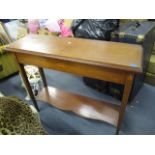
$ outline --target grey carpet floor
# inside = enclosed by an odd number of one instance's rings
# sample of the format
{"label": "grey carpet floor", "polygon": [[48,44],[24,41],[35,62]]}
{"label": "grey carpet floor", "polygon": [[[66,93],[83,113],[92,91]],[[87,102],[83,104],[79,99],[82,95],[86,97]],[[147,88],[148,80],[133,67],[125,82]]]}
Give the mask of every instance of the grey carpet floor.
{"label": "grey carpet floor", "polygon": [[[40,110],[40,117],[43,125],[49,134],[66,135],[66,134],[77,135],[81,134],[88,135],[113,135],[116,131],[114,127],[104,122],[93,120],[87,119],[80,117],[73,113],[59,110],[52,106],[46,103],[38,102]],[[140,91],[131,103],[127,107],[124,119],[120,132],[120,134],[126,135],[131,134],[155,134],[155,87],[151,86],[147,84],[144,84]],[[74,92],[82,95],[89,96],[93,98],[104,100],[110,100],[113,102],[117,102],[117,100],[109,96],[100,93],[84,85],[81,77],[75,76],[71,74],[66,74],[66,73],[48,70],[44,70],[47,78],[48,84],[57,88],[63,89],[70,92]],[[26,94],[25,90],[21,86],[21,81],[19,75],[14,76],[0,82],[0,90],[4,95],[11,96],[17,96],[24,100]]]}

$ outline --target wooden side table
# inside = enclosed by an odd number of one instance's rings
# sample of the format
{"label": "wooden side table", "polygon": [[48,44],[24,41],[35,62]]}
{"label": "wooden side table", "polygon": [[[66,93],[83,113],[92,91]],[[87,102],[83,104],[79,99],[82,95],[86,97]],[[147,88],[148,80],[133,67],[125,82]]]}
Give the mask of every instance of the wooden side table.
{"label": "wooden side table", "polygon": [[[16,41],[4,50],[15,54],[23,80],[24,81],[31,98],[36,108],[39,110],[37,104],[36,99],[44,101],[49,103],[60,109],[64,110],[68,110],[73,112],[81,116],[88,118],[100,120],[107,122],[113,125],[117,128],[116,133],[117,135],[119,132],[125,111],[133,80],[135,74],[140,74],[142,71],[142,47],[138,45],[134,45],[122,43],[111,42],[91,40],[84,39],[70,38],[61,38],[52,36],[36,35],[29,35],[25,37]],[[94,78],[107,81],[121,84],[125,86],[122,100],[120,106],[106,102],[97,100],[87,97],[67,92],[51,87],[47,85],[45,76],[42,68],[47,68],[65,72],[71,73],[82,76]],[[33,65],[38,66],[44,83],[44,88],[35,99],[33,94],[28,80],[24,68],[24,64],[29,64]]]}

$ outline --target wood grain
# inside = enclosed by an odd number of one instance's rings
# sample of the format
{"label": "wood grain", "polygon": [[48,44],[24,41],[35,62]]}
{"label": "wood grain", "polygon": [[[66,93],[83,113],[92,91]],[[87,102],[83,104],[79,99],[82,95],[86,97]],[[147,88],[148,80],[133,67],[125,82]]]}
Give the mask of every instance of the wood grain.
{"label": "wood grain", "polygon": [[117,127],[116,134],[119,134],[119,130],[121,126],[121,124],[123,120],[126,108],[126,106],[128,102],[128,100],[132,86],[133,82],[134,74],[131,74],[129,73],[126,78],[126,82],[125,85],[122,99],[119,113],[119,117]]}
{"label": "wood grain", "polygon": [[83,76],[94,78],[107,81],[112,82],[123,84],[125,83],[126,79],[126,72],[114,69],[110,69],[101,67],[99,67],[92,65],[84,64],[76,62],[72,62],[65,60],[63,60],[48,58],[41,56],[36,56],[28,54],[18,53],[16,53],[17,58],[19,63],[33,65],[45,68],[52,69],[56,70],[70,73],[78,75]]}
{"label": "wood grain", "polygon": [[[55,37],[49,36],[29,35],[11,44],[5,50],[13,53],[16,55],[17,61],[20,65],[22,76],[33,101],[35,106],[38,108],[33,94],[29,84],[25,73],[23,68],[23,64],[29,64],[38,66],[43,80],[45,88],[41,91],[36,99],[48,102],[58,108],[71,111],[81,116],[88,118],[96,119],[105,121],[118,127],[116,132],[118,135],[125,112],[126,106],[131,89],[134,76],[134,74],[142,72],[142,47],[138,45],[134,45],[122,43],[111,42],[91,40],[86,39],[64,38]],[[96,100],[86,97],[78,95],[71,93],[66,93],[60,90],[53,88],[47,87],[45,76],[42,68],[48,68],[75,74],[107,81],[122,84],[125,86],[123,96],[120,107],[114,105],[106,102]]]}
{"label": "wood grain", "polygon": [[36,101],[32,90],[28,79],[25,71],[24,66],[23,64],[19,64],[19,70],[24,83],[28,93],[29,93],[30,96],[32,101],[33,101],[33,103],[36,109],[39,111],[39,109]]}
{"label": "wood grain", "polygon": [[73,93],[65,92],[61,90],[51,87],[47,87],[49,88],[44,88],[38,95],[36,98],[37,100],[44,101],[62,110],[65,110],[73,112],[83,117],[93,119],[104,121],[113,125],[114,125],[116,128],[119,114],[119,106],[109,103],[97,100],[87,97],[79,95]]}
{"label": "wood grain", "polygon": [[101,41],[85,39],[69,38],[62,38],[53,36],[37,35],[27,35],[27,36],[12,43],[6,49],[6,50],[14,52],[20,52],[29,54],[33,55],[37,55],[41,56],[54,58],[62,60],[66,60],[70,61],[83,63],[87,64],[91,64],[104,67],[121,69],[123,70],[127,70],[137,72],[141,72],[142,70],[142,47],[139,45],[135,45],[123,43],[113,42]]}
{"label": "wood grain", "polygon": [[39,72],[42,79],[42,80],[44,87],[47,87],[47,83],[45,75],[43,68],[39,67]]}

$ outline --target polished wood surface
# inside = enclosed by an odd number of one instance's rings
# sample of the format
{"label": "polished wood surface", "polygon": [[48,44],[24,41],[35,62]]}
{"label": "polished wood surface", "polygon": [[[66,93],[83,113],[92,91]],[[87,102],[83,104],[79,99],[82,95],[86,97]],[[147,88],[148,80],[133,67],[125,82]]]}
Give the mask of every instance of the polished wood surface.
{"label": "polished wood surface", "polygon": [[6,50],[18,53],[19,52],[26,53],[32,55],[34,55],[51,58],[55,59],[64,60],[82,63],[87,64],[91,64],[104,67],[111,68],[117,68],[118,71],[118,69],[131,71],[137,72],[141,72],[142,70],[142,47],[138,45],[134,45],[123,43],[113,42],[101,41],[84,39],[70,38],[62,38],[53,36],[39,35],[33,35],[31,34],[10,44],[11,45],[6,48]]}
{"label": "polished wood surface", "polygon": [[116,134],[119,134],[119,130],[121,126],[121,122],[122,123],[126,108],[127,102],[128,104],[128,99],[130,94],[131,88],[132,90],[132,85],[134,77],[134,74],[131,74],[129,73],[126,78],[126,83],[125,83],[123,95],[122,100],[121,107],[120,105],[119,117],[118,121],[117,126]]}
{"label": "polished wood surface", "polygon": [[[29,64],[38,66],[44,83],[45,88],[41,91],[36,99],[48,102],[58,108],[71,111],[77,114],[88,118],[102,120],[111,124],[117,127],[116,134],[118,134],[122,123],[125,112],[126,107],[132,86],[134,74],[142,72],[142,50],[141,46],[121,43],[110,42],[90,40],[85,39],[65,38],[54,37],[50,36],[29,35],[11,44],[6,49],[6,51],[14,53],[19,64],[20,68],[20,72],[25,83],[28,91],[35,106],[38,109],[37,103],[30,87],[29,81],[27,79],[26,74],[23,67],[23,64]],[[82,76],[90,77],[111,82],[123,84],[125,86],[123,96],[120,107],[114,105],[106,102],[96,100],[71,93],[66,93],[62,91],[58,90],[54,88],[47,87],[46,79],[42,68],[48,68],[75,74]]]}
{"label": "polished wood surface", "polygon": [[47,87],[49,88],[42,88],[44,89],[40,92],[36,98],[37,100],[44,101],[51,104],[56,107],[62,110],[65,110],[73,112],[77,114],[86,118],[89,118],[104,121],[109,123],[115,126],[116,128],[117,124],[119,115],[119,106],[104,102],[105,101],[101,101],[93,99],[92,98],[79,95],[72,93],[67,92],[51,87]]}
{"label": "polished wood surface", "polygon": [[25,64],[29,64],[41,67],[50,69],[54,69],[60,71],[71,73],[78,75],[83,76],[94,78],[107,81],[112,82],[123,84],[124,84],[126,80],[126,76],[127,72],[121,71],[122,70],[110,69],[96,66],[92,65],[87,65],[75,62],[71,62],[66,60],[57,60],[40,56],[36,56],[23,53],[16,53],[17,58],[19,63]]}
{"label": "polished wood surface", "polygon": [[19,70],[24,83],[27,90],[28,91],[32,101],[33,101],[33,103],[37,110],[39,111],[39,109],[37,103],[33,94],[33,92],[31,88],[30,84],[27,77],[26,72],[24,68],[24,65],[23,64],[19,64]]}
{"label": "polished wood surface", "polygon": [[41,76],[44,87],[47,87],[46,77],[45,76],[43,68],[40,68],[39,66],[39,72]]}

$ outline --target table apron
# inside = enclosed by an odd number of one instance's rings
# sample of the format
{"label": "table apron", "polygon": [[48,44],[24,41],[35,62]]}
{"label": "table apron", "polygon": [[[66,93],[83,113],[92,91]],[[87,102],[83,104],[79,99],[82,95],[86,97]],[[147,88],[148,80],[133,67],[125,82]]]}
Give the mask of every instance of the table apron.
{"label": "table apron", "polygon": [[82,76],[103,80],[120,84],[125,84],[127,75],[128,75],[128,72],[123,71],[115,69],[108,68],[104,67],[87,64],[65,60],[61,60],[53,58],[51,58],[40,56],[32,55],[28,54],[24,54],[16,53],[16,57],[18,61],[18,63],[22,64],[26,64],[33,65],[44,68],[52,69],[56,70],[70,73]]}

